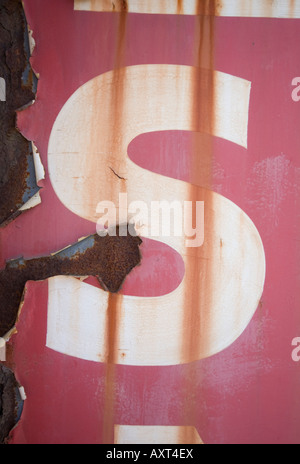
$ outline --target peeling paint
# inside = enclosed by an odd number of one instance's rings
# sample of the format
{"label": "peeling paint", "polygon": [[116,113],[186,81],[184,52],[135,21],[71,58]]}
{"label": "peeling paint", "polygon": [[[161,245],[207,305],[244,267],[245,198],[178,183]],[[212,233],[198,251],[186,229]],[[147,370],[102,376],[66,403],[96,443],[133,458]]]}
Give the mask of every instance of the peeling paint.
{"label": "peeling paint", "polygon": [[118,228],[115,237],[111,236],[101,237],[97,235],[91,236],[51,256],[26,260],[21,258],[8,262],[5,269],[0,271],[0,336],[2,336],[12,328],[16,320],[26,282],[30,280],[44,280],[57,275],[82,276],[96,276],[104,289],[116,293],[120,288],[129,272],[139,264],[141,258],[139,248],[142,240],[138,237],[122,237],[118,235]]}
{"label": "peeling paint", "polygon": [[[2,228],[28,208],[24,205],[35,196],[37,199],[39,189],[34,165],[32,144],[22,136],[16,127],[16,111],[31,104],[35,97],[37,80],[29,61],[32,42],[29,38],[26,20],[23,10],[21,1],[17,0],[9,1],[5,0],[1,3],[0,10],[0,74],[6,83],[6,101],[1,103],[0,111],[0,222]],[[33,206],[34,201],[30,201],[29,207]]]}
{"label": "peeling paint", "polygon": [[[177,241],[170,244],[184,256],[186,273],[184,282],[176,292],[157,298],[112,297],[103,291],[71,277],[52,277],[49,282],[49,298],[47,307],[47,285],[40,291],[33,285],[16,343],[19,371],[28,380],[30,401],[27,424],[23,424],[15,441],[69,438],[111,442],[112,424],[195,424],[200,435],[211,442],[270,440],[297,440],[297,403],[290,393],[297,384],[297,368],[284,363],[290,357],[285,336],[297,327],[295,281],[296,260],[292,256],[293,247],[286,244],[296,239],[297,201],[292,197],[290,185],[297,160],[296,140],[284,129],[286,141],[280,135],[281,119],[288,121],[292,133],[297,134],[296,111],[290,116],[293,107],[288,105],[291,80],[288,76],[286,89],[266,98],[266,86],[261,82],[277,82],[284,89],[284,75],[296,61],[297,26],[294,22],[217,20],[220,34],[216,39],[218,69],[252,79],[250,144],[247,153],[247,129],[239,141],[240,145],[217,139],[217,78],[201,68],[214,69],[214,19],[222,2],[214,1],[215,13],[207,17],[203,1],[198,3],[197,18],[171,18],[130,15],[132,2],[128,0],[126,14],[72,14],[73,3],[57,2],[57,12],[45,7],[54,24],[55,14],[62,13],[53,33],[48,32],[62,71],[73,84],[72,90],[63,83],[64,92],[55,95],[59,109],[76,87],[99,73],[114,68],[107,86],[99,89],[100,79],[93,81],[92,97],[102,94],[104,98],[91,104],[96,118],[88,120],[87,138],[80,148],[93,159],[93,166],[84,172],[74,173],[73,180],[61,195],[62,202],[75,214],[78,205],[91,219],[96,201],[111,199],[121,191],[128,191],[132,198],[146,191],[145,197],[178,194],[184,199],[197,198],[205,201],[206,242],[202,250],[193,257]],[[131,133],[123,139],[123,130],[131,125],[137,128],[143,119],[144,104],[148,97],[146,91],[131,107],[129,101],[133,93],[126,87],[132,76],[130,66],[139,63],[183,63],[198,69],[196,78],[189,85],[179,72],[169,74],[170,87],[164,86],[164,95],[176,81],[177,95],[181,95],[180,85],[188,85],[190,98],[185,114],[191,114],[193,121],[182,128],[179,123],[174,130],[207,130],[203,144],[195,136],[189,148],[199,156],[193,165],[195,186],[180,183],[148,172],[124,160]],[[266,240],[269,271],[263,316],[260,310],[242,337],[223,353],[208,360],[183,366],[140,368],[127,366],[131,364],[157,366],[157,362],[186,362],[211,353],[213,348],[222,349],[225,345],[213,346],[213,340],[225,340],[230,345],[240,331],[234,331],[244,319],[241,329],[250,321],[245,309],[255,292],[258,301],[265,266],[263,247],[256,229],[238,207],[211,192],[214,175],[213,154],[223,175],[219,191],[247,210]],[[62,406],[64,418],[56,422],[56,409],[40,434],[35,418],[45,419],[39,411],[40,394],[37,385],[47,378],[52,401]],[[274,17],[277,2],[255,2],[239,0],[234,11],[234,2],[224,2],[223,14],[263,15]],[[164,119],[172,118],[172,114],[162,114],[169,100],[159,97],[162,106],[155,105],[158,84],[149,89],[149,102],[154,106],[145,117],[153,121],[152,131],[169,130],[159,124]],[[115,426],[117,442],[157,437],[154,428]],[[61,39],[67,28],[74,49],[73,62],[89,64],[80,68],[75,77],[73,63],[57,50],[56,36]],[[48,110],[46,91],[54,87],[46,72],[59,71],[59,65],[50,70],[44,51],[39,58],[44,64],[44,91],[40,114]],[[81,416],[87,419],[95,412],[94,425],[98,435],[92,435],[93,428],[82,430],[73,418],[80,414],[73,405],[83,400]],[[35,373],[29,342],[35,335],[37,326],[41,335],[36,344],[42,373]],[[190,443],[194,433],[187,431],[172,436],[160,429],[157,434],[168,442],[176,435],[175,442]],[[29,0],[28,4],[37,23],[46,31],[40,1]],[[275,66],[273,75],[265,73],[264,63],[281,54],[286,68],[281,73],[282,60]],[[135,283],[145,292],[154,283],[141,272]],[[165,144],[166,161],[175,165],[176,150],[169,142]],[[78,162],[75,142],[73,154],[64,162],[67,174]],[[76,38],[78,23],[85,38],[84,61]],[[270,207],[277,233],[268,228],[269,210],[262,208],[264,197]],[[291,374],[284,388],[271,389],[281,375],[286,378],[286,369]],[[264,127],[271,127],[277,151],[271,151]],[[69,227],[82,221],[69,212],[65,212]],[[185,1],[173,0],[177,15],[183,14]],[[47,316],[49,322],[48,333],[59,346],[49,344],[45,347]],[[53,110],[48,125],[44,121],[36,126],[50,129],[56,115]],[[224,134],[230,134],[225,123],[236,125],[227,113],[224,117]],[[117,44],[117,50],[111,50],[102,54],[104,43]],[[106,132],[107,126],[98,115],[102,111],[113,127]],[[76,138],[78,131],[66,122],[64,136],[70,131]],[[66,395],[64,375],[74,391],[72,396]],[[295,15],[296,2],[283,2],[290,7],[289,17]],[[182,25],[199,25],[194,36]],[[231,97],[240,101],[237,85],[235,80]],[[86,50],[96,51],[98,44],[101,51],[94,54],[101,59],[93,60]],[[86,104],[83,91],[77,102],[81,110]],[[92,356],[86,356],[91,339],[95,343]],[[148,73],[139,74],[147,90]],[[68,191],[73,195],[80,192],[70,207]],[[116,12],[120,3],[106,0]],[[77,329],[80,323],[91,331],[83,333]],[[223,100],[224,107],[231,108],[231,98]],[[280,38],[287,39],[286,48],[279,46]],[[157,37],[149,40],[149,30],[157,32]],[[241,94],[249,96],[250,82]],[[287,156],[273,160],[284,149]],[[164,1],[149,0],[161,8]],[[56,241],[62,229],[52,231]],[[278,205],[277,213],[272,209],[274,199]],[[205,82],[202,99],[200,80]],[[59,371],[54,381],[51,369]],[[198,176],[199,172],[206,180],[204,185]],[[53,321],[53,334],[49,329],[51,317]],[[256,397],[256,407],[248,407]],[[138,77],[131,85],[139,87]],[[259,379],[265,372],[263,387]],[[135,120],[130,119],[133,112],[138,114]],[[167,269],[167,262],[157,261]],[[282,282],[282,268],[287,281]],[[269,343],[276,338],[278,345]],[[158,161],[156,172],[161,173]]]}
{"label": "peeling paint", "polygon": [[0,364],[0,444],[6,443],[10,430],[15,426],[19,419],[21,413],[23,400],[22,400],[19,389],[19,384],[18,384],[12,371],[6,367]]}

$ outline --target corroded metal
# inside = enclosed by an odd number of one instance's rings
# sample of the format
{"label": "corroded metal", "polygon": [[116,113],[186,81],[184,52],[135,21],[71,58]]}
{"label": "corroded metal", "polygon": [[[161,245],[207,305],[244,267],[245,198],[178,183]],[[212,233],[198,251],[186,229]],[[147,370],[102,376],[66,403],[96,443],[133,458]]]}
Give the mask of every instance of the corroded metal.
{"label": "corroded metal", "polygon": [[101,237],[96,234],[85,239],[51,256],[26,260],[22,258],[8,262],[5,268],[0,271],[0,336],[5,335],[14,325],[22,298],[26,282],[43,280],[57,275],[72,276],[96,276],[104,289],[111,292],[118,292],[126,277],[133,268],[139,264],[141,258],[139,248],[142,239],[129,235],[125,237],[119,235],[118,227],[115,236],[108,235]]}
{"label": "corroded metal", "polygon": [[16,111],[30,104],[35,98],[37,79],[32,69],[29,61],[30,55],[30,49],[27,24],[21,1],[17,0],[1,0],[0,5],[0,75],[6,82],[6,101],[0,103],[0,226],[4,226],[20,214],[20,208],[39,191],[36,179],[31,142],[21,135],[16,126]]}
{"label": "corroded metal", "polygon": [[10,431],[15,425],[19,418],[22,410],[22,403],[19,390],[19,386],[12,371],[4,366],[0,365],[0,444],[4,444],[7,438]]}

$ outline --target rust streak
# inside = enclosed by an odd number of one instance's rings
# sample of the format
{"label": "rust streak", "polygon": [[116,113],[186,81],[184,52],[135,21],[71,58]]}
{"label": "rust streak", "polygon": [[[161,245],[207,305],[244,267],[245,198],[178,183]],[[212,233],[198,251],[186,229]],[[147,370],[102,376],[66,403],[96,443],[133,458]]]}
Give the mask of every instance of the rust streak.
{"label": "rust streak", "polygon": [[[215,86],[214,73],[200,70],[209,67],[212,71],[214,67],[214,36],[215,18],[213,6],[214,2],[200,0],[198,5],[199,19],[199,31],[198,40],[195,44],[195,49],[197,53],[195,61],[196,67],[200,69],[199,82],[203,80],[201,75],[203,71],[205,84],[204,88],[196,81],[194,88],[194,105],[192,112],[194,119],[193,125],[197,128],[206,127],[210,133],[214,133],[215,116],[214,112]],[[190,257],[186,264],[186,293],[193,295],[194,306],[185,308],[186,325],[182,342],[182,346],[185,353],[185,358],[191,358],[190,354],[194,352],[201,352],[194,347],[205,342],[204,338],[200,339],[201,327],[201,316],[198,305],[204,293],[209,293],[211,274],[211,259],[202,260],[198,257],[210,258],[211,253],[209,236],[214,227],[213,218],[205,217],[205,241],[203,246],[198,249],[198,256]],[[211,184],[212,180],[213,145],[213,137],[206,137],[204,147],[196,136],[191,147],[194,163],[193,169],[201,178],[203,166],[206,170],[206,184]],[[191,185],[189,199],[194,204],[200,199],[196,196],[198,190]],[[206,198],[202,198],[207,205],[212,202],[212,191],[207,190]],[[205,14],[209,7],[210,15]]]}
{"label": "rust streak", "polygon": [[95,11],[97,6],[98,0],[91,0],[91,11]]}
{"label": "rust streak", "polygon": [[107,335],[106,344],[107,351],[106,356],[105,388],[104,397],[103,431],[102,444],[110,444],[114,443],[114,429],[116,382],[116,367],[118,355],[118,341],[120,309],[122,306],[123,297],[120,295],[110,293],[108,298],[106,334]]}
{"label": "rust streak", "polygon": [[105,380],[104,403],[103,423],[102,436],[102,444],[114,444],[114,428],[115,406],[115,391],[116,387],[115,370],[115,365],[110,363],[106,365]]}
{"label": "rust streak", "polygon": [[118,311],[122,302],[122,295],[114,294],[109,292],[107,315],[107,343],[106,364],[116,364],[118,356],[117,350],[118,351],[117,347],[118,329],[119,324],[118,317]]}
{"label": "rust streak", "polygon": [[0,270],[0,336],[2,336],[12,328],[15,322],[19,309],[26,282],[31,280],[35,281],[42,280],[58,275],[81,276],[96,276],[104,289],[113,292],[118,292],[127,275],[131,272],[132,268],[139,264],[141,258],[139,248],[141,241],[140,237],[132,237],[129,233],[126,237],[119,236],[119,230],[117,227],[116,236],[108,235],[104,237],[94,236],[94,244],[83,252],[78,252],[69,257],[61,257],[59,254],[47,257],[38,258],[19,262],[15,265],[12,263],[7,263],[6,269]]}
{"label": "rust streak", "polygon": [[177,7],[176,14],[183,14],[183,0],[177,0]]}
{"label": "rust streak", "polygon": [[[184,359],[193,359],[193,354],[203,351],[202,347],[210,341],[205,337],[209,329],[209,307],[205,307],[205,313],[198,308],[204,306],[199,303],[204,296],[210,294],[211,282],[213,278],[212,269],[210,233],[214,226],[213,217],[207,217],[205,209],[205,242],[198,250],[196,255],[187,257],[185,261],[186,282],[185,297],[186,304],[184,308],[183,333],[181,344]],[[197,10],[198,29],[195,35],[195,72],[197,76],[193,89],[194,103],[191,109],[193,117],[193,126],[199,133],[203,127],[207,133],[213,134],[215,122],[215,94],[214,61],[214,48],[216,1],[206,0],[199,0]],[[189,199],[195,205],[196,201],[203,200],[205,205],[211,204],[213,200],[213,193],[210,189],[212,182],[213,140],[212,136],[200,137],[196,132],[191,145],[191,154],[193,162],[193,170],[201,180],[205,179],[206,198],[197,198],[198,189],[191,185],[189,191]],[[197,408],[195,403],[191,409],[191,402],[195,401],[191,392],[191,398],[184,398],[184,419],[188,419],[190,424],[196,423]],[[187,378],[192,379],[194,370],[193,364],[187,366],[188,372]],[[193,391],[193,386],[190,381],[183,387]],[[189,437],[182,436],[183,443],[189,443]]]}
{"label": "rust streak", "polygon": [[127,0],[121,0],[121,5],[122,11],[127,12],[128,12],[128,5]]}
{"label": "rust streak", "polygon": [[[124,101],[125,97],[124,93],[126,75],[125,60],[127,22],[127,9],[124,9],[115,16],[116,26],[116,39],[113,69],[114,67],[113,80],[109,97],[110,101],[108,119],[110,122],[109,132],[112,143],[111,150],[112,153],[119,153],[120,141],[123,135],[124,111]],[[94,194],[98,189],[97,185],[98,181],[94,171],[96,163],[92,159],[89,165],[85,167],[87,179],[91,179],[91,183],[95,183],[94,188],[91,184],[89,189],[90,195],[89,203],[92,204],[95,202]],[[120,187],[119,182],[107,182],[107,199],[114,201],[115,198],[118,198],[119,188],[124,193],[126,189],[125,181]],[[97,123],[98,119],[99,105],[97,105],[97,94],[99,90],[95,84],[94,94],[95,93],[93,112],[95,116],[93,120],[94,123],[91,129],[91,134],[96,134],[100,131]],[[112,172],[116,174],[120,168],[113,156],[109,162],[109,166]],[[90,151],[96,153],[98,149],[99,140],[96,136]],[[104,200],[104,198],[99,198],[98,201]]]}
{"label": "rust streak", "polygon": [[[106,345],[107,349],[106,360],[104,403],[102,444],[114,444],[114,428],[116,385],[116,364],[118,356],[118,347],[120,320],[118,319],[122,305],[123,296],[110,293],[108,300],[107,314]],[[111,152],[118,153],[119,149],[120,138],[122,137],[123,131],[125,96],[124,94],[126,74],[124,67],[126,63],[125,57],[128,3],[124,0],[120,0],[120,11],[118,22],[118,29],[114,68],[114,73],[111,97],[111,113],[110,118],[113,144]],[[126,182],[118,183],[113,182],[111,186],[113,199],[120,191],[126,191]],[[127,180],[116,173],[119,166],[114,167],[110,166],[110,169],[117,178],[121,180]]]}
{"label": "rust streak", "polygon": [[290,0],[289,3],[289,14],[290,18],[294,18],[295,14],[295,0]]}

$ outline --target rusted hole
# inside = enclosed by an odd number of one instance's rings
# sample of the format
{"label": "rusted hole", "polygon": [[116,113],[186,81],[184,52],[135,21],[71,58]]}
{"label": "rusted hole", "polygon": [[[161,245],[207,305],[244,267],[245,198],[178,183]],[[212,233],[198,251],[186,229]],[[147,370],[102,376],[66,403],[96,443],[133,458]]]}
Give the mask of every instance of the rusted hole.
{"label": "rusted hole", "polygon": [[27,24],[21,0],[0,0],[0,75],[6,82],[6,101],[0,101],[0,225],[4,226],[19,214],[19,208],[23,205],[39,190],[36,181],[30,142],[24,138],[16,128],[16,110],[26,106],[35,99],[37,79],[32,70],[29,62],[30,52]]}
{"label": "rusted hole", "polygon": [[115,236],[108,235],[101,237],[96,234],[70,247],[55,255],[27,260],[20,259],[8,262],[5,268],[0,271],[0,336],[4,335],[14,326],[26,282],[43,280],[57,275],[76,276],[96,276],[104,289],[114,293],[119,291],[126,277],[134,267],[138,265],[141,259],[139,247],[142,241],[139,237],[129,235],[122,237],[117,226]]}
{"label": "rusted hole", "polygon": [[13,373],[7,367],[0,365],[0,444],[6,444],[8,436],[10,432],[17,422],[20,411],[21,405],[21,401],[19,393],[19,387]]}

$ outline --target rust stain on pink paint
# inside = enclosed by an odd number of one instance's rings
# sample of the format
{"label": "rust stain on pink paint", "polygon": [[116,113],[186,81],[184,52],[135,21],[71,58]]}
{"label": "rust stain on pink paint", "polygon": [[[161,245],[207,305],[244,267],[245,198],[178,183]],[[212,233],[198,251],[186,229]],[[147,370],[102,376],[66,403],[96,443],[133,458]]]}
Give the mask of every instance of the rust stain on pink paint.
{"label": "rust stain on pink paint", "polygon": [[[123,133],[124,117],[123,119],[124,109],[124,92],[126,75],[125,60],[126,42],[127,20],[127,4],[125,1],[123,10],[117,16],[115,52],[112,81],[110,88],[110,101],[108,118],[111,144],[110,150],[113,154],[119,152],[120,139]],[[106,182],[105,189],[107,193],[106,198],[98,198],[99,202],[108,198],[117,198],[119,192],[125,193],[127,188],[126,183],[126,176],[119,172],[119,165],[118,160],[113,155],[111,158],[105,154],[106,165],[101,164],[101,169],[105,169],[106,175]],[[85,167],[85,175],[90,181],[87,191],[89,192],[89,203],[94,205],[95,199],[95,194],[98,190],[98,180],[95,174],[95,168],[99,163],[97,162],[99,146],[99,140],[96,136],[90,146],[91,159],[90,163]],[[95,103],[93,110],[95,117],[93,118],[95,125],[91,128],[90,132],[96,135],[99,130],[98,123],[99,118],[98,115],[101,108]],[[99,91],[98,84],[96,81],[92,83],[94,96],[93,101],[98,102],[97,96]]]}
{"label": "rust stain on pink paint", "polygon": [[[108,299],[107,313],[106,346],[107,347],[105,380],[104,407],[102,441],[105,444],[114,443],[115,407],[116,377],[116,370],[118,357],[119,333],[120,321],[118,317],[123,300],[123,296],[110,293]],[[122,1],[122,11],[119,16],[118,31],[115,60],[112,90],[111,120],[112,126],[113,146],[112,144],[113,153],[118,153],[118,135],[122,133],[124,98],[124,83],[126,76],[126,71],[121,68],[125,66],[126,33],[127,25],[127,16],[128,6],[126,1]],[[117,189],[120,192],[125,192],[127,187],[125,178],[116,174],[118,167],[113,164],[108,167],[107,173],[109,188]],[[113,175],[113,180],[110,176]]]}
{"label": "rust stain on pink paint", "polygon": [[176,13],[178,14],[182,14],[183,12],[183,0],[177,0],[177,9]]}
{"label": "rust stain on pink paint", "polygon": [[102,442],[106,444],[114,443],[115,408],[116,380],[116,369],[118,358],[119,334],[119,330],[120,320],[119,316],[123,301],[123,296],[121,295],[110,293],[108,297],[106,334],[106,365],[105,380],[104,403]]}
{"label": "rust stain on pink paint", "polygon": [[289,5],[289,15],[292,19],[295,15],[295,0],[290,0]]}
{"label": "rust stain on pink paint", "polygon": [[[210,306],[205,307],[205,315],[202,309],[203,305],[199,303],[204,296],[211,294],[213,271],[211,256],[211,232],[214,228],[214,219],[205,215],[205,240],[203,246],[198,249],[196,254],[187,258],[185,262],[186,281],[184,301],[184,315],[182,337],[177,343],[181,343],[182,359],[193,359],[194,353],[198,353],[203,351],[202,347],[210,340],[206,338],[208,331]],[[194,44],[194,62],[199,74],[195,81],[193,91],[194,95],[192,112],[193,118],[193,127],[200,132],[203,127],[207,128],[207,134],[214,134],[215,116],[215,95],[214,62],[214,47],[216,2],[199,0],[197,9],[198,31]],[[189,190],[189,199],[195,205],[196,201],[203,200],[205,205],[213,204],[213,192],[209,189],[212,179],[213,143],[213,136],[206,136],[201,139],[195,131],[191,146],[191,154],[193,162],[193,169],[199,179],[205,179],[206,194],[207,198],[197,198],[197,190],[191,184]],[[197,422],[197,408],[191,408],[190,399],[184,399],[183,417],[193,424]],[[188,372],[187,390],[193,376],[193,364],[189,364],[187,368]],[[181,436],[182,443],[190,443],[190,436]],[[210,70],[203,75],[203,68]],[[202,329],[205,325],[205,333]],[[204,260],[203,257],[209,258]]]}
{"label": "rust stain on pink paint", "polygon": [[[205,217],[205,240],[203,246],[197,249],[197,255],[186,259],[186,276],[185,301],[192,301],[187,295],[193,295],[193,305],[187,304],[184,309],[184,328],[181,342],[184,359],[193,359],[193,353],[204,351],[199,348],[207,343],[200,326],[204,323],[203,316],[208,320],[210,308],[205,308],[206,314],[202,314],[199,310],[201,298],[210,293],[212,278],[212,262],[209,258],[211,253],[210,231],[214,230],[213,217]],[[215,115],[215,81],[213,72],[205,72],[203,80],[201,74],[203,68],[214,70],[214,44],[215,22],[215,2],[199,0],[197,12],[199,16],[199,29],[197,40],[194,45],[195,49],[195,66],[200,70],[198,79],[195,78],[192,114],[194,119],[193,126],[199,130],[203,127],[207,128],[208,133],[214,133]],[[199,175],[199,179],[203,177],[203,169],[205,169],[205,176],[207,184],[211,184],[213,151],[213,137],[205,137],[205,146],[203,146],[196,135],[190,147],[194,162],[193,168]],[[194,186],[190,185],[188,200],[192,201],[194,206],[195,202],[203,199],[205,205],[211,205],[213,201],[213,192],[209,190],[205,191],[207,198],[197,198],[197,190]],[[205,15],[209,8],[210,15]],[[208,259],[202,260],[203,255]],[[205,86],[201,85],[204,80]]]}

